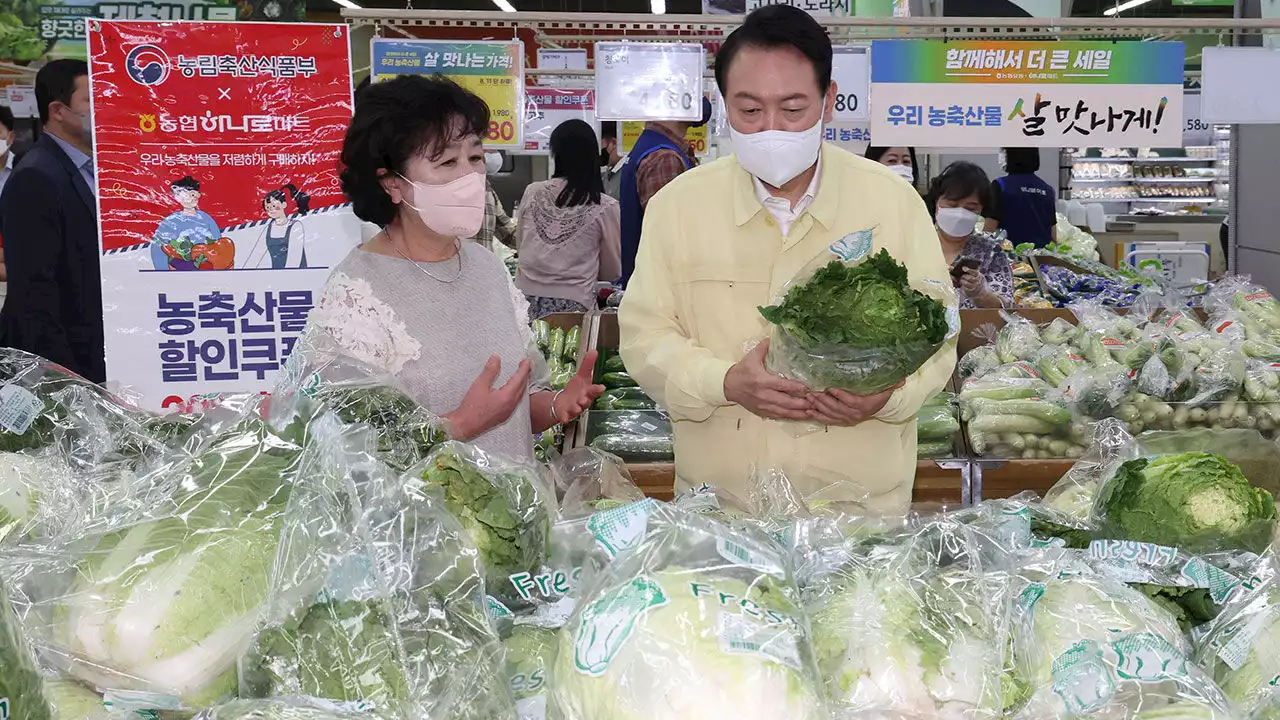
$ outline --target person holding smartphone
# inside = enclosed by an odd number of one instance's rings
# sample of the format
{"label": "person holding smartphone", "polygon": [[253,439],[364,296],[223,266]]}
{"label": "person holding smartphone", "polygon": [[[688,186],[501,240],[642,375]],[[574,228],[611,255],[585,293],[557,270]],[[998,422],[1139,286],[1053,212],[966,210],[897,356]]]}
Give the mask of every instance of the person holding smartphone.
{"label": "person holding smartphone", "polygon": [[991,202],[990,182],[985,172],[975,164],[959,161],[950,165],[932,181],[926,199],[926,204],[934,219],[944,256],[951,269],[951,275],[962,309],[1011,307],[1013,303],[1013,281],[1011,264],[996,236],[977,230],[984,208]]}

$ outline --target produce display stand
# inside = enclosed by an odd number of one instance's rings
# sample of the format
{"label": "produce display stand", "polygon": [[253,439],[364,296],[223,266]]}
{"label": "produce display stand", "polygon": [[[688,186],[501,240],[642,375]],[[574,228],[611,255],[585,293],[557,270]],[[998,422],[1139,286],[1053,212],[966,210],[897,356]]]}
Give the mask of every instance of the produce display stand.
{"label": "produce display stand", "polygon": [[1067,473],[1077,460],[1071,459],[1053,459],[1037,460],[1015,459],[973,458],[969,469],[970,485],[970,496],[966,503],[971,504],[988,499],[1009,497],[1024,491],[1032,491],[1042,496]]}

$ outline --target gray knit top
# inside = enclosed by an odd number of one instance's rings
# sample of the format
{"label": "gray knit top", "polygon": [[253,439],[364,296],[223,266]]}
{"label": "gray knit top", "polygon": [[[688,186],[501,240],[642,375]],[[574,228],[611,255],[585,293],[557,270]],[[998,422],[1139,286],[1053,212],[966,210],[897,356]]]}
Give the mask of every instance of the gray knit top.
{"label": "gray knit top", "polygon": [[[329,336],[348,355],[386,371],[401,389],[434,414],[442,415],[455,411],[490,356],[499,356],[502,366],[496,387],[509,380],[523,359],[534,363],[529,393],[548,387],[546,366],[527,324],[527,303],[514,286],[504,265],[493,253],[474,243],[461,243],[461,272],[458,276],[458,258],[425,264],[355,249],[331,272],[321,300],[309,319],[314,330]],[[527,395],[506,422],[471,441],[483,450],[516,460],[533,460],[533,447],[529,403]]]}

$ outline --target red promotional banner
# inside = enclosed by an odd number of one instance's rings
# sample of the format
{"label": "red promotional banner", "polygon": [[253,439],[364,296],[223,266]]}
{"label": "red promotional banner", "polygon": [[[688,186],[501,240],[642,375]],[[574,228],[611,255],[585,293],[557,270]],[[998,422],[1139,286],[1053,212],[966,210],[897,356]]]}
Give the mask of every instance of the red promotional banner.
{"label": "red promotional banner", "polygon": [[90,21],[89,36],[108,377],[140,395],[145,405],[184,409],[202,395],[269,389],[302,329],[329,272],[359,240],[359,231],[339,186],[336,168],[353,107],[348,30],[344,25],[241,23]]}

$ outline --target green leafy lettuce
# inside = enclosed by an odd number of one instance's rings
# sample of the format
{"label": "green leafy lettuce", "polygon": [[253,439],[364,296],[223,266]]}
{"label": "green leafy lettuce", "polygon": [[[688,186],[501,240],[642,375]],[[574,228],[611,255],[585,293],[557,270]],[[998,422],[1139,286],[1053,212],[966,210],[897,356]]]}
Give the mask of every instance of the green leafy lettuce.
{"label": "green leafy lettuce", "polygon": [[44,696],[40,673],[24,637],[4,587],[0,584],[0,717],[22,720],[51,720],[51,710]]}
{"label": "green leafy lettuce", "polygon": [[909,287],[907,269],[883,250],[853,267],[836,260],[817,270],[808,280],[789,289],[780,304],[759,309],[764,318],[776,326],[768,360],[771,371],[786,373],[816,390],[835,386],[860,394],[871,394],[887,389],[917,370],[946,339],[949,329],[945,304]]}
{"label": "green leafy lettuce", "polygon": [[335,412],[344,423],[367,423],[377,431],[377,437],[379,458],[393,469],[402,472],[429,455],[436,446],[448,440],[443,424],[438,419],[398,390],[384,385],[326,383],[321,385],[309,396]]}
{"label": "green leafy lettuce", "polygon": [[1271,542],[1277,517],[1275,501],[1269,492],[1252,486],[1237,466],[1219,455],[1202,452],[1187,452],[1126,461],[1101,489],[1098,501],[1105,537],[1146,542],[1182,549],[1192,553],[1236,549],[1261,551]]}

